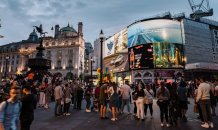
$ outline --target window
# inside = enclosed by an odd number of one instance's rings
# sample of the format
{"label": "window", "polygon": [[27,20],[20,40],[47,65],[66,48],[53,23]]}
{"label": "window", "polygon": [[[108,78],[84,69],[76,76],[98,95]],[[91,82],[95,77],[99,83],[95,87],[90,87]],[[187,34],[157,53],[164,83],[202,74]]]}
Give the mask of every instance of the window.
{"label": "window", "polygon": [[51,54],[51,51],[47,51],[47,54]]}
{"label": "window", "polygon": [[88,68],[88,64],[87,62],[87,66]]}
{"label": "window", "polygon": [[87,69],[88,71],[88,66]]}
{"label": "window", "polygon": [[72,60],[69,60],[68,63],[69,67],[72,67]]}
{"label": "window", "polygon": [[28,48],[29,47],[25,47],[26,51]]}
{"label": "window", "polygon": [[25,65],[24,70],[27,70],[28,68],[28,61],[29,60],[25,61]]}
{"label": "window", "polygon": [[0,60],[2,60],[2,57],[0,57]]}
{"label": "window", "polygon": [[45,46],[49,46],[49,43],[46,43]]}
{"label": "window", "polygon": [[19,64],[19,61],[17,59],[16,64]]}
{"label": "window", "polygon": [[12,59],[14,59],[14,56],[12,56]]}
{"label": "window", "polygon": [[218,31],[216,30],[214,30],[215,37],[216,36],[218,36]]}
{"label": "window", "polygon": [[14,65],[14,61],[12,61],[12,65]]}
{"label": "window", "polygon": [[2,72],[6,71],[5,70],[4,66],[3,68],[3,71]]}
{"label": "window", "polygon": [[59,56],[58,59],[57,63],[57,67],[61,67],[61,56]]}
{"label": "window", "polygon": [[87,61],[88,63],[88,60]]}
{"label": "window", "polygon": [[52,45],[55,45],[55,42],[52,42]]}
{"label": "window", "polygon": [[17,58],[19,58],[19,55],[17,55]]}
{"label": "window", "polygon": [[2,64],[0,61],[0,66]]}
{"label": "window", "polygon": [[10,63],[10,61],[7,61],[8,66]]}
{"label": "window", "polygon": [[29,58],[29,56],[27,55],[25,55],[25,58]]}
{"label": "window", "polygon": [[15,71],[17,72],[18,70],[17,66]]}
{"label": "window", "polygon": [[11,67],[11,72],[13,72],[13,67]]}

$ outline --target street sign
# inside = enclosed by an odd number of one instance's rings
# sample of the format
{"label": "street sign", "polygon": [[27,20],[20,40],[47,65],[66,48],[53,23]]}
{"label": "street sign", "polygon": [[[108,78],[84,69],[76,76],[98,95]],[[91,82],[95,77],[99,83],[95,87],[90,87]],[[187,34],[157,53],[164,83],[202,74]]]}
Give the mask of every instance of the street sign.
{"label": "street sign", "polygon": [[121,77],[124,79],[126,76],[126,74],[122,74]]}

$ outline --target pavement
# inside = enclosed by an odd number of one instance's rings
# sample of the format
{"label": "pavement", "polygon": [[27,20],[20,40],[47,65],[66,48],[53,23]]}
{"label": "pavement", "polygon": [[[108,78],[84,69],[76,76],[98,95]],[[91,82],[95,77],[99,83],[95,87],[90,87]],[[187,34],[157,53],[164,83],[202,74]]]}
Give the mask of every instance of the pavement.
{"label": "pavement", "polygon": [[[147,115],[147,116],[144,121],[139,120],[139,121],[134,119],[133,114],[129,115],[127,113],[127,108],[125,105],[124,113],[118,115],[118,121],[112,121],[109,119],[100,119],[100,112],[97,112],[93,111],[90,113],[86,113],[85,110],[86,101],[84,99],[82,102],[82,109],[84,110],[74,110],[72,106],[70,108],[71,115],[69,116],[54,117],[54,110],[55,102],[50,103],[51,107],[48,109],[46,109],[38,106],[34,113],[35,117],[33,122],[31,126],[31,130],[122,130],[140,130],[144,129],[151,130],[167,130],[165,129],[172,130],[203,130],[206,128],[202,128],[200,123],[198,119],[196,119],[197,115],[196,113],[193,113],[194,100],[195,99],[191,98],[188,100],[192,103],[188,105],[189,109],[187,113],[188,122],[183,122],[180,118],[178,125],[171,126],[166,128],[166,124],[164,127],[161,127],[160,114],[159,108],[156,104],[156,100],[154,99],[153,109],[154,111],[153,115],[153,119],[150,118],[150,113],[148,110]],[[213,121],[214,125],[214,129],[218,129],[218,117],[215,117]],[[111,113],[107,111],[106,115],[107,117],[112,118],[112,114]],[[133,104],[131,104],[131,112],[133,112]],[[218,106],[216,109],[216,113],[218,114]]]}

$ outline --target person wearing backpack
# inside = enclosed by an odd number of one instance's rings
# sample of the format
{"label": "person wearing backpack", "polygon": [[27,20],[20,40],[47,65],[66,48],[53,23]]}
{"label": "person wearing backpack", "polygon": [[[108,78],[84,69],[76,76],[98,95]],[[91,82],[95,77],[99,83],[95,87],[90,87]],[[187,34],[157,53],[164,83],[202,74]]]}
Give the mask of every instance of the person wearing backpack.
{"label": "person wearing backpack", "polygon": [[153,103],[154,93],[149,84],[146,84],[146,89],[144,89],[145,95],[146,93],[147,101],[145,105],[144,103],[144,108],[145,118],[147,114],[147,110],[148,106],[149,106],[151,118],[154,118],[152,117],[153,113],[153,107],[152,109]]}
{"label": "person wearing backpack", "polygon": [[0,104],[0,130],[16,130],[17,128],[16,124],[17,125],[18,124],[19,116],[22,104],[22,103],[18,102],[20,101],[18,100],[21,94],[21,90],[20,87],[12,87],[10,93],[10,97],[9,99],[5,101]]}

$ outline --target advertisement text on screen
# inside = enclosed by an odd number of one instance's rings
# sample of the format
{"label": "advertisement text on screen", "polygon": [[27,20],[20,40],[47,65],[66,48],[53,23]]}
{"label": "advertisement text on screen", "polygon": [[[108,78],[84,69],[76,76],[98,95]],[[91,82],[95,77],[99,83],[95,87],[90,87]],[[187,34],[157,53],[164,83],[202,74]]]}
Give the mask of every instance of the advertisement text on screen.
{"label": "advertisement text on screen", "polygon": [[142,45],[141,45],[134,48],[138,49],[142,47],[144,46]]}

